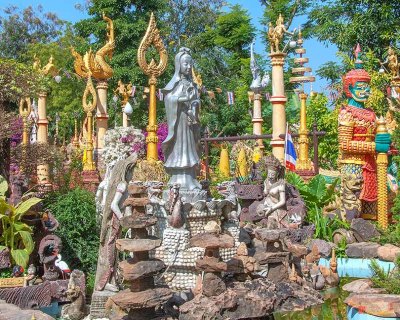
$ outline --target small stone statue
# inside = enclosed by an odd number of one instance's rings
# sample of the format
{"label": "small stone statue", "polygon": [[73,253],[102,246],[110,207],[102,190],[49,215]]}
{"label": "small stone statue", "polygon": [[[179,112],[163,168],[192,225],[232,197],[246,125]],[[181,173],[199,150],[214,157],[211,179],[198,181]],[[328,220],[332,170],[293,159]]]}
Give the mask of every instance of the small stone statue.
{"label": "small stone statue", "polygon": [[26,279],[28,287],[29,286],[30,286],[41,283],[42,282],[39,278],[38,280],[37,269],[34,264],[30,264],[28,268],[27,273],[28,273]]}
{"label": "small stone statue", "polygon": [[85,277],[83,272],[79,270],[72,270],[71,277],[68,283],[67,292],[66,290],[67,297],[71,302],[70,304],[66,305],[62,308],[62,319],[77,320],[83,319],[85,315],[86,311],[85,296],[85,292],[82,292],[81,284],[81,280]]}
{"label": "small stone statue", "polygon": [[274,229],[287,227],[286,216],[287,216],[286,201],[285,182],[283,178],[284,170],[278,159],[273,156],[268,156],[265,161],[267,170],[267,177],[264,182],[264,195],[265,197],[264,202],[257,207],[257,214],[266,218],[267,218],[267,229]]}
{"label": "small stone statue", "polygon": [[201,185],[196,179],[196,171],[200,163],[200,128],[198,119],[199,115],[200,102],[199,93],[197,86],[193,80],[192,73],[193,61],[189,48],[181,48],[175,58],[175,72],[173,77],[163,90],[165,95],[165,104],[168,127],[168,135],[162,145],[165,158],[165,165],[166,171],[172,176],[168,185],[180,184],[181,190],[190,190],[201,189]]}

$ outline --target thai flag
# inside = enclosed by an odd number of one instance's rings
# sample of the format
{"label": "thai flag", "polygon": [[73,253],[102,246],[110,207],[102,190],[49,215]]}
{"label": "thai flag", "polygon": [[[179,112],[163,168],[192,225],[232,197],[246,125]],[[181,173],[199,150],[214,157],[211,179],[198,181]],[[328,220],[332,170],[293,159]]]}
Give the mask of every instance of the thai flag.
{"label": "thai flag", "polygon": [[286,168],[291,171],[295,171],[296,167],[296,163],[297,157],[295,147],[293,143],[291,135],[288,129],[288,127],[286,131],[285,148],[285,160]]}
{"label": "thai flag", "polygon": [[234,92],[227,92],[228,101],[228,105],[233,105],[234,103]]}

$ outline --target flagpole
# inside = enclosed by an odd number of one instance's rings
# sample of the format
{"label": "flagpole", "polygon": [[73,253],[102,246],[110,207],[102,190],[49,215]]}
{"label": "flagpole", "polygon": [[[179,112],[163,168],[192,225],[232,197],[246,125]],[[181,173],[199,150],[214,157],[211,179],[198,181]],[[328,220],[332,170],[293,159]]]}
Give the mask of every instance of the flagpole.
{"label": "flagpole", "polygon": [[286,130],[285,135],[284,150],[284,166],[286,169],[286,162],[287,150],[287,146],[288,130],[288,122],[286,122]]}

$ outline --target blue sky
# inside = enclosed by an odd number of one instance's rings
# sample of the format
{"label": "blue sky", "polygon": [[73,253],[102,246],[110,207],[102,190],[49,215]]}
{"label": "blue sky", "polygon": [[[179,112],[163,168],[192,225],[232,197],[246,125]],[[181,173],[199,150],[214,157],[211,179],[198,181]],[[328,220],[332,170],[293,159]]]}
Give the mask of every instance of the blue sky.
{"label": "blue sky", "polygon": [[[6,0],[0,0],[0,10],[10,5],[14,5],[20,8],[26,7],[30,5],[35,6],[42,5],[45,11],[54,12],[62,19],[75,22],[86,17],[85,13],[75,8],[76,5],[83,5],[85,0]],[[305,41],[304,46],[307,51],[306,56],[310,59],[309,66],[315,71],[320,65],[328,61],[337,60],[335,55],[337,51],[336,47],[332,45],[326,46],[314,39]],[[262,42],[262,34],[264,27],[260,23],[264,9],[259,0],[228,0],[228,4],[239,4],[247,10],[252,18],[252,22],[258,31],[257,36],[255,49],[258,54],[267,56],[268,52],[265,52],[265,48]],[[317,78],[315,83],[313,85],[315,91],[323,91],[327,83]],[[304,18],[301,17],[294,20],[293,27],[296,27],[300,25],[304,22]]]}

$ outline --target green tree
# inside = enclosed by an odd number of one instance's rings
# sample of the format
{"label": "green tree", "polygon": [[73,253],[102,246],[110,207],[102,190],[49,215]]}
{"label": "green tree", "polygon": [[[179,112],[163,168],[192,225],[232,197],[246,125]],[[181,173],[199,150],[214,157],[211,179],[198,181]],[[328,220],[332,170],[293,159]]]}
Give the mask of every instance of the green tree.
{"label": "green tree", "polygon": [[[200,46],[194,47],[193,54],[198,69],[202,76],[206,88],[211,91],[215,91],[218,87],[224,89],[221,94],[215,92],[216,98],[211,100],[207,95],[203,95],[202,123],[208,126],[213,136],[242,134],[249,131],[251,127],[251,119],[248,111],[249,105],[247,92],[252,78],[250,69],[249,46],[254,36],[255,29],[251,24],[248,12],[237,5],[231,7],[229,12],[222,13],[218,16],[215,26],[206,30],[204,34],[198,36]],[[227,105],[227,91],[235,91],[235,104]]]}
{"label": "green tree", "polygon": [[36,9],[30,6],[20,11],[16,6],[10,6],[2,10],[3,11],[0,16],[0,56],[7,58],[14,58],[18,59],[23,53],[25,53],[29,44],[38,43],[47,43],[57,40],[58,38],[63,32],[64,21],[60,20],[54,13],[46,12],[48,13],[43,12],[43,7],[39,5]]}
{"label": "green tree", "polygon": [[309,20],[307,24],[310,28],[311,33],[316,36],[318,40],[335,44],[339,50],[348,54],[350,53],[357,43],[361,44],[365,51],[372,50],[378,58],[382,58],[389,45],[395,45],[400,39],[400,4],[398,1],[382,0],[367,0],[361,1],[339,0],[323,0],[315,3],[308,16]]}
{"label": "green tree", "polygon": [[67,262],[71,269],[76,268],[83,270],[85,272],[95,272],[98,254],[99,238],[99,234],[98,225],[96,221],[96,209],[93,194],[85,190],[77,188],[72,190],[65,194],[61,193],[55,193],[45,199],[45,207],[49,209],[54,215],[60,224],[60,226],[55,233],[61,238],[63,244],[63,257]]}

